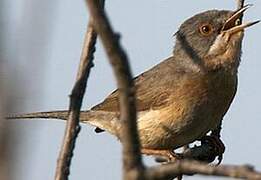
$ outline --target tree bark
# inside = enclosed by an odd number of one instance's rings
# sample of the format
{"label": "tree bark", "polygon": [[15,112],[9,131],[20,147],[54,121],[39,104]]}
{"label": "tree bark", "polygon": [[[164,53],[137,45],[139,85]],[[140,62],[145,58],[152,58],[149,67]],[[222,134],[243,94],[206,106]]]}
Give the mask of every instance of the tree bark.
{"label": "tree bark", "polygon": [[[68,119],[66,124],[66,128],[62,146],[57,163],[55,178],[57,180],[67,180],[70,173],[69,171],[71,162],[73,156],[73,152],[78,134],[80,130],[79,120],[79,116],[85,91],[86,91],[87,82],[90,72],[92,66],[93,68],[93,62],[95,49],[95,45],[97,37],[97,35],[92,26],[92,20],[90,20],[86,31],[84,43],[81,57],[77,75],[76,81],[71,93],[70,97],[70,101]],[[101,6],[103,8],[103,2]]]}
{"label": "tree bark", "polygon": [[119,35],[114,32],[105,13],[99,4],[96,0],[87,0],[88,7],[91,15],[94,20],[93,24],[95,29],[99,35],[106,51],[115,74],[119,91],[120,116],[123,126],[120,135],[123,147],[123,161],[124,179],[127,180],[142,179],[143,166],[141,158],[140,149],[140,145],[138,135],[136,120],[137,115],[136,115],[135,92],[134,85],[130,68],[126,54],[121,47],[119,41]]}

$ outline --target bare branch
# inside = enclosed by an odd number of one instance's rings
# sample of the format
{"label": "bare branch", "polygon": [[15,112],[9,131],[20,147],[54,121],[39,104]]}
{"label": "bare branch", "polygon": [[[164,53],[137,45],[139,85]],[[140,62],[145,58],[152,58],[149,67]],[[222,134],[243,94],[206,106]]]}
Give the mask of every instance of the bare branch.
{"label": "bare branch", "polygon": [[114,33],[107,17],[105,13],[99,5],[96,0],[86,0],[89,8],[90,13],[94,20],[93,24],[95,29],[101,38],[102,42],[104,46],[115,74],[117,81],[119,91],[119,95],[121,119],[123,126],[121,135],[121,139],[123,146],[123,157],[124,175],[124,179],[139,179],[143,168],[140,152],[140,145],[138,137],[137,127],[136,122],[136,113],[134,85],[132,78],[131,71],[129,66],[128,59],[125,53],[121,47],[119,41],[119,35]]}
{"label": "bare branch", "polygon": [[[244,4],[245,0],[237,0],[237,9],[243,8],[244,6]],[[240,22],[242,23],[243,17],[243,13],[240,18]]]}
{"label": "bare branch", "polygon": [[148,168],[145,176],[147,180],[157,180],[168,179],[177,177],[177,175],[182,174],[190,175],[193,174],[197,173],[202,175],[213,176],[234,177],[232,178],[254,179],[261,179],[261,173],[257,172],[250,166],[240,166],[226,165],[214,166],[201,163],[200,163],[196,161],[189,161],[185,160],[183,161],[179,161],[175,163]]}
{"label": "bare branch", "polygon": [[[93,65],[93,55],[95,51],[95,45],[97,37],[96,33],[91,25],[91,19],[86,30],[84,43],[81,57],[78,71],[77,75],[76,82],[72,90],[70,97],[70,101],[68,119],[66,126],[66,129],[61,150],[59,156],[57,164],[55,179],[58,180],[64,180],[68,179],[69,174],[69,170],[72,158],[77,136],[80,130],[79,119],[79,115],[82,103],[82,100],[86,89],[87,81],[89,76],[90,70]],[[103,7],[103,2],[102,5]]]}
{"label": "bare branch", "polygon": [[246,0],[237,0],[237,8],[239,9],[243,7],[244,5],[244,1]]}
{"label": "bare branch", "polygon": [[[6,90],[5,82],[4,84],[3,79],[0,79],[0,179],[4,179],[6,180],[10,179],[8,171],[8,167],[10,164],[10,160],[8,156],[8,152],[7,148],[8,140],[10,140],[10,137],[9,128],[4,118],[4,117],[6,113],[7,107],[7,95],[5,91]],[[3,74],[2,69],[3,62],[2,64],[2,56],[0,56],[0,78]],[[5,45],[2,45],[0,42],[0,49]],[[1,33],[0,36],[2,35]]]}

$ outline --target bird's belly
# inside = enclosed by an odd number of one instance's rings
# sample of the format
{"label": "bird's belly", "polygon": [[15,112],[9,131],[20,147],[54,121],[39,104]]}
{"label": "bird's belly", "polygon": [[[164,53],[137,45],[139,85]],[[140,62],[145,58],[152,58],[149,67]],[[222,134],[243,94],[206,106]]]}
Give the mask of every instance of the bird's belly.
{"label": "bird's belly", "polygon": [[192,142],[196,139],[205,134],[211,129],[211,124],[207,122],[206,123],[207,119],[200,117],[195,117],[191,118],[191,113],[184,112],[183,116],[178,117],[174,116],[170,111],[166,110],[152,110],[144,114],[138,119],[138,126],[140,137],[141,145],[143,148],[156,149],[174,149],[184,145]]}
{"label": "bird's belly", "polygon": [[172,105],[162,109],[154,110],[152,109],[138,114],[138,126],[140,137],[142,147],[154,149],[174,149],[194,141],[204,136],[207,132],[216,128],[219,124],[230,105],[234,96],[235,90],[235,85],[231,86],[225,86],[219,91],[212,91],[206,88],[205,90],[201,92],[197,91],[195,96],[192,89],[190,92],[185,93],[174,101]]}
{"label": "bird's belly", "polygon": [[138,119],[138,126],[140,137],[141,144],[143,148],[156,149],[175,149],[184,145],[190,143],[203,136],[209,131],[213,129],[217,126],[222,118],[223,117],[213,116],[213,114],[204,114],[200,113],[197,115],[192,117],[190,113],[184,114],[184,116],[176,118],[172,117],[171,112],[167,111],[152,110],[146,113]]}

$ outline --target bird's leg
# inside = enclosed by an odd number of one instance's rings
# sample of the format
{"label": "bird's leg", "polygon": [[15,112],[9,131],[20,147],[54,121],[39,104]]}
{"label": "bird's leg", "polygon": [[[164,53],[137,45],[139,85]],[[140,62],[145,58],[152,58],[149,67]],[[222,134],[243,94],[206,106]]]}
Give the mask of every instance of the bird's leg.
{"label": "bird's leg", "polygon": [[201,139],[201,143],[207,143],[213,146],[214,150],[216,153],[218,157],[218,164],[217,164],[218,166],[221,162],[223,158],[223,154],[225,151],[225,146],[221,139],[219,135],[213,134],[213,131],[210,136],[205,136]]}
{"label": "bird's leg", "polygon": [[220,149],[220,155],[218,157],[218,164],[220,164],[223,158],[223,154],[225,151],[225,146],[221,139],[221,134],[222,124],[222,120],[219,125],[218,125],[216,129],[215,129],[211,132],[211,136],[213,136],[217,138],[219,143],[219,147],[222,147],[218,149]]}
{"label": "bird's leg", "polygon": [[173,151],[169,150],[163,150],[147,149],[141,149],[141,153],[147,155],[158,156],[163,157],[167,159],[167,162],[173,162],[177,160],[178,159],[180,159]]}

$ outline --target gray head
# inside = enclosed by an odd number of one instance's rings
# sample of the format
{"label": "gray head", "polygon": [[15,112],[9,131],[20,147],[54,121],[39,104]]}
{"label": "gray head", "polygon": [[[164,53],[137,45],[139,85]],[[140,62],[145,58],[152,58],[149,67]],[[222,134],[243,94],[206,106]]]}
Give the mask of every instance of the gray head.
{"label": "gray head", "polygon": [[241,9],[236,11],[216,10],[212,10],[201,13],[194,16],[185,21],[180,27],[176,34],[176,44],[174,50],[174,55],[179,56],[179,59],[188,59],[200,68],[201,70],[204,69],[208,71],[215,70],[222,68],[237,70],[239,64],[241,51],[241,46],[243,34],[245,28],[257,23],[258,21],[252,23],[248,23],[242,24],[240,19],[243,13],[250,6],[246,6]]}

